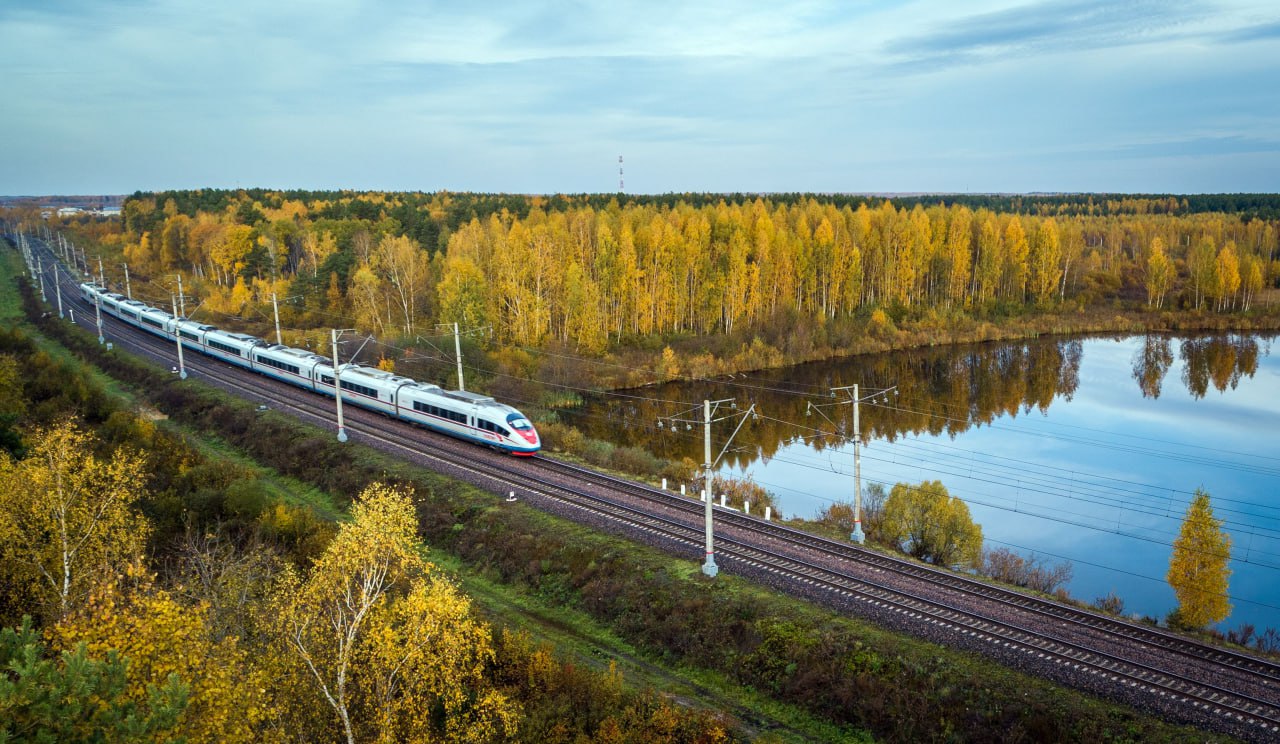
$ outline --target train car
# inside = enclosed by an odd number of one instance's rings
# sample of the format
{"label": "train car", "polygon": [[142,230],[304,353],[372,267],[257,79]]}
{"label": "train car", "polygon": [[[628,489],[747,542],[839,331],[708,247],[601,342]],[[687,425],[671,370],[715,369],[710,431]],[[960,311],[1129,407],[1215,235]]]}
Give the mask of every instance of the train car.
{"label": "train car", "polygon": [[83,282],[79,286],[81,297],[84,301],[90,304],[94,304],[100,294],[106,291],[97,284],[89,282]]}
{"label": "train car", "polygon": [[85,282],[79,285],[81,297],[88,305],[95,306],[100,303],[103,312],[114,316],[118,315],[120,302],[127,299],[123,296],[109,291],[94,283]]}
{"label": "train car", "polygon": [[403,389],[397,402],[402,419],[454,436],[469,439],[478,439],[472,426],[469,408],[464,402],[446,397],[444,390],[438,386],[416,382],[413,387]]}
{"label": "train car", "polygon": [[146,304],[135,300],[121,299],[110,304],[114,307],[114,315],[127,323],[136,327],[143,327],[139,317],[143,311],[150,309]]}
{"label": "train car", "polygon": [[138,311],[138,325],[143,329],[157,335],[172,339],[171,327],[175,319],[170,313],[155,308],[151,308],[144,305],[145,309]]}
{"label": "train car", "polygon": [[103,313],[119,317],[119,303],[127,299],[123,296],[110,292],[98,285],[86,282],[79,285],[81,297],[89,306],[100,306]]}
{"label": "train car", "polygon": [[169,330],[171,335],[175,332],[180,336],[183,346],[200,352],[205,352],[205,333],[218,330],[213,326],[188,320],[176,319]]}
{"label": "train car", "polygon": [[535,429],[519,411],[490,397],[466,391],[445,391],[437,386],[416,383],[402,388],[398,404],[401,418],[433,429],[517,455],[532,455],[540,449],[540,442]]}
{"label": "train car", "polygon": [[[355,364],[343,364],[340,369],[340,380],[343,401],[392,416],[397,416],[397,395],[399,388],[406,384],[414,383],[411,379],[398,376],[386,371]],[[331,364],[318,365],[315,374],[315,390],[329,395],[333,395],[334,385],[333,368]]]}
{"label": "train car", "polygon": [[314,372],[317,365],[325,363],[324,358],[310,351],[273,344],[254,348],[252,352],[253,369],[261,373],[303,387],[314,390]]}
{"label": "train car", "polygon": [[251,351],[264,343],[261,339],[247,334],[233,333],[216,329],[204,332],[204,344],[202,351],[207,354],[238,366],[253,369],[250,355]]}

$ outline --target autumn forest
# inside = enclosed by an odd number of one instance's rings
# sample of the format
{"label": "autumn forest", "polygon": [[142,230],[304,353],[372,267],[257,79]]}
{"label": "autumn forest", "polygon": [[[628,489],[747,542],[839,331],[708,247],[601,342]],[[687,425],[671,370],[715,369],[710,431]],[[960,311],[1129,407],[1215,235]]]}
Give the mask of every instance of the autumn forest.
{"label": "autumn forest", "polygon": [[[1246,213],[1200,212],[1173,197],[1089,202],[1011,201],[1006,212],[958,201],[900,206],[889,200],[807,197],[662,198],[524,197],[447,194],[202,191],[134,195],[125,202],[122,228],[94,226],[103,251],[116,251],[136,277],[161,279],[180,271],[193,278],[208,317],[262,315],[273,294],[288,299],[289,326],[299,329],[330,327],[338,315],[383,338],[412,339],[440,322],[490,329],[494,346],[560,347],[591,356],[660,337],[765,334],[771,327],[837,323],[852,318],[894,323],[1067,311],[1120,302],[1132,308],[1248,313],[1280,274],[1276,222]],[[119,284],[118,262],[106,273]]]}

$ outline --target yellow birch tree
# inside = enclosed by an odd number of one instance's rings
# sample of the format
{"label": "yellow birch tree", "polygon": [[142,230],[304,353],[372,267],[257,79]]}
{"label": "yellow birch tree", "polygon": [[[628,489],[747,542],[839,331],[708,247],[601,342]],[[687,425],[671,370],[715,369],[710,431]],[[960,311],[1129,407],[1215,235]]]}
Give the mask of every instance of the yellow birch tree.
{"label": "yellow birch tree", "polygon": [[[357,736],[384,741],[413,740],[484,741],[514,734],[515,718],[510,703],[488,685],[481,674],[485,663],[492,658],[488,632],[470,616],[468,601],[430,573],[431,567],[421,555],[424,548],[416,536],[417,520],[409,492],[373,483],[358,496],[351,509],[352,521],[345,523],[304,578],[286,570],[275,603],[285,645],[339,719],[346,742],[353,744]],[[457,721],[435,722],[432,715],[437,707],[457,713]]]}
{"label": "yellow birch tree", "polygon": [[1202,628],[1211,623],[1223,621],[1230,613],[1231,609],[1228,599],[1228,582],[1231,572],[1229,567],[1231,538],[1222,528],[1223,521],[1214,517],[1209,494],[1201,489],[1197,489],[1173,548],[1167,579],[1179,602],[1178,617],[1182,625],[1192,628]]}
{"label": "yellow birch tree", "polygon": [[1146,284],[1149,306],[1159,309],[1163,306],[1165,296],[1172,283],[1174,269],[1172,264],[1165,252],[1165,244],[1163,239],[1157,236],[1152,241],[1147,264]]}
{"label": "yellow birch tree", "polygon": [[143,479],[143,457],[119,450],[107,461],[94,455],[95,438],[69,421],[34,432],[28,456],[21,461],[0,458],[0,534],[7,536],[0,553],[28,582],[46,617],[63,618],[82,603],[91,589],[103,575],[122,568],[141,553],[148,530],[145,519],[133,511],[133,504],[142,495]]}

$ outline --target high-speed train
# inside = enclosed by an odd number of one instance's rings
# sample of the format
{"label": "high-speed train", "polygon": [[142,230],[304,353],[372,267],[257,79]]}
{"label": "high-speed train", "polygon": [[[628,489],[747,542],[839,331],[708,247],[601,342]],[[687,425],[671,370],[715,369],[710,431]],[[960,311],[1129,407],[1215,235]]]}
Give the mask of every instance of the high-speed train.
{"label": "high-speed train", "polygon": [[[343,401],[465,440],[517,455],[530,456],[540,449],[540,438],[529,420],[515,408],[474,392],[445,390],[436,385],[418,382],[386,371],[353,363],[341,365],[339,379]],[[80,284],[82,298],[90,304],[100,303],[102,312],[173,342],[176,333],[184,347],[327,396],[335,395],[333,361],[310,351],[272,344],[254,336],[221,330],[211,325],[176,318],[172,314],[112,292],[94,283]]]}

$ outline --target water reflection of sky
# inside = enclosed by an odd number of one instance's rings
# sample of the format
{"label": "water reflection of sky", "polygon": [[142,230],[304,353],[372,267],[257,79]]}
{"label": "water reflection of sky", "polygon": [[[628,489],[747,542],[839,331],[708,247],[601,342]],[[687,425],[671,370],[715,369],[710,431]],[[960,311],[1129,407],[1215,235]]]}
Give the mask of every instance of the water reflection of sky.
{"label": "water reflection of sky", "polygon": [[[1134,374],[1135,356],[1142,350],[1142,338],[1084,340],[1078,385],[1069,401],[1060,395],[1044,414],[1036,407],[951,436],[905,435],[893,442],[874,440],[862,448],[863,484],[941,480],[953,494],[965,498],[991,547],[1007,546],[1074,563],[1074,577],[1068,587],[1074,596],[1090,601],[1115,590],[1130,611],[1163,617],[1176,603],[1164,579],[1170,553],[1192,492],[1200,486],[1212,495],[1215,512],[1233,534],[1233,613],[1225,625],[1280,626],[1280,461],[1280,364],[1262,341],[1254,375],[1241,374],[1235,386],[1219,391],[1211,381],[1202,398],[1196,398],[1183,380],[1186,368],[1179,339],[1170,342],[1172,357],[1157,398],[1143,396]],[[748,474],[775,494],[784,513],[811,517],[834,500],[851,500],[853,489],[852,444],[818,450],[794,441],[769,458],[732,471]]]}

